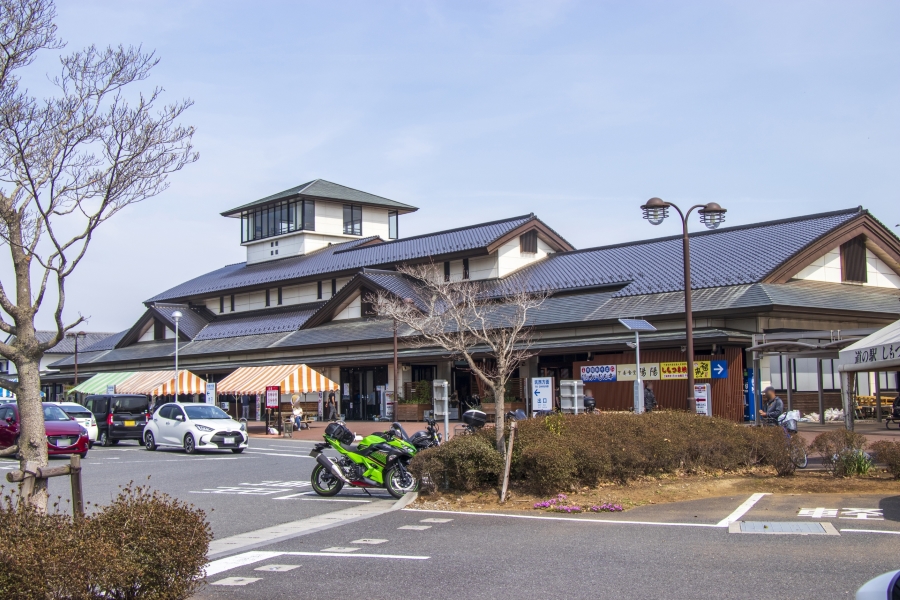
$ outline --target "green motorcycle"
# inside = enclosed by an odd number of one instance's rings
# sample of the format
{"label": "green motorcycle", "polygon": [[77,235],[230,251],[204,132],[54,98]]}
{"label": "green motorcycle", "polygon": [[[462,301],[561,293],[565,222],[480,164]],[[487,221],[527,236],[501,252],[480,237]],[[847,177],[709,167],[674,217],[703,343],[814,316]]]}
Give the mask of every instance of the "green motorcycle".
{"label": "green motorcycle", "polygon": [[[312,489],[319,495],[328,497],[336,495],[346,485],[361,488],[385,488],[394,498],[401,498],[405,493],[418,490],[418,481],[407,469],[409,462],[416,452],[416,447],[393,429],[386,432],[367,436],[355,447],[350,446],[355,440],[355,434],[341,422],[328,424],[324,436],[325,442],[317,444],[309,454],[317,460],[311,476]],[[334,460],[322,453],[330,447],[341,455]]]}

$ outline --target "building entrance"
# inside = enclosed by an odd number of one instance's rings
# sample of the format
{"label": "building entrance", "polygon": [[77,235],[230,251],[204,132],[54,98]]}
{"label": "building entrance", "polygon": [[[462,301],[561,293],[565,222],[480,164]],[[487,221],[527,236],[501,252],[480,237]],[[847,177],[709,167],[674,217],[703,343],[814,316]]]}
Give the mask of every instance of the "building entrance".
{"label": "building entrance", "polygon": [[387,367],[383,366],[371,367],[342,368],[340,374],[342,395],[341,406],[347,420],[370,420],[379,416],[381,411],[381,400],[378,387],[387,385]]}

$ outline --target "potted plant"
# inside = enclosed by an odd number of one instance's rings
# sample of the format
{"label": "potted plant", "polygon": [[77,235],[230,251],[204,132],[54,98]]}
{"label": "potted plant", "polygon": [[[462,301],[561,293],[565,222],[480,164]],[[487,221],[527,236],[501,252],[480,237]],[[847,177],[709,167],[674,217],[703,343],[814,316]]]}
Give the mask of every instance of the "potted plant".
{"label": "potted plant", "polygon": [[432,382],[428,381],[422,381],[408,384],[408,393],[399,399],[396,408],[397,413],[396,417],[398,421],[423,421],[425,411],[430,409],[432,402]]}

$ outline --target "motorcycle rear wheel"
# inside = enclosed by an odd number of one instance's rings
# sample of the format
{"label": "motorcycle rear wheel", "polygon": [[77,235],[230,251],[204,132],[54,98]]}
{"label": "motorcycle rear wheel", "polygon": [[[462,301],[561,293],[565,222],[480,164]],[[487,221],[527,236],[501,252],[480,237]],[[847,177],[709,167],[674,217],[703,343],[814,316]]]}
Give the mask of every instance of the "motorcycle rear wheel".
{"label": "motorcycle rear wheel", "polygon": [[341,490],[344,484],[343,482],[336,478],[324,467],[318,463],[313,470],[311,476],[311,482],[313,489],[318,495],[328,497],[338,494]]}
{"label": "motorcycle rear wheel", "polygon": [[418,480],[410,473],[405,468],[401,468],[398,464],[388,470],[384,476],[385,486],[387,490],[393,497],[398,499],[403,497],[407,492],[414,492],[418,490]]}

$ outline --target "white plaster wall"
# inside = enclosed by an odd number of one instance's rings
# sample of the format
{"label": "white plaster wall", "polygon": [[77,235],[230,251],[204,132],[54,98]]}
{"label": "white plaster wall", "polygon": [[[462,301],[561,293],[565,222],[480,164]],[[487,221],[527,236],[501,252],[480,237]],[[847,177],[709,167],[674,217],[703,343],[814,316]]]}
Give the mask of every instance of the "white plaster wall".
{"label": "white plaster wall", "polygon": [[361,298],[359,294],[356,294],[355,296],[344,309],[339,312],[334,316],[333,320],[343,320],[355,318],[359,318],[361,315]]}
{"label": "white plaster wall", "polygon": [[[797,273],[794,279],[840,283],[842,279],[840,253],[840,249],[836,247]],[[900,277],[894,271],[867,248],[866,252],[867,268],[867,286],[900,289]]]}
{"label": "white plaster wall", "polygon": [[362,233],[364,237],[373,236],[379,236],[385,240],[389,240],[389,235],[388,210],[372,207],[362,206]]}
{"label": "white plaster wall", "polygon": [[209,310],[216,314],[219,314],[220,304],[220,296],[204,299],[204,303],[208,310]]}
{"label": "white plaster wall", "polygon": [[520,251],[520,242],[518,237],[504,244],[497,251],[498,258],[497,260],[499,277],[503,277],[512,272],[546,257],[553,250],[544,241],[538,238],[537,253],[524,253]]}
{"label": "white plaster wall", "polygon": [[[250,304],[250,293],[245,293],[243,294],[235,294],[234,299],[234,312],[238,312],[245,311],[249,310]],[[230,311],[230,306],[229,301],[230,300],[226,299],[226,311]]]}
{"label": "white plaster wall", "polygon": [[316,201],[316,214],[315,231],[320,234],[343,235],[343,203],[332,202]]}
{"label": "white plaster wall", "polygon": [[865,285],[876,287],[880,287],[896,289],[900,289],[900,277],[886,264],[867,248],[867,282]]}
{"label": "white plaster wall", "polygon": [[474,258],[470,259],[470,279],[475,280],[490,279],[499,277],[499,271],[498,267],[497,252],[487,256]]}

